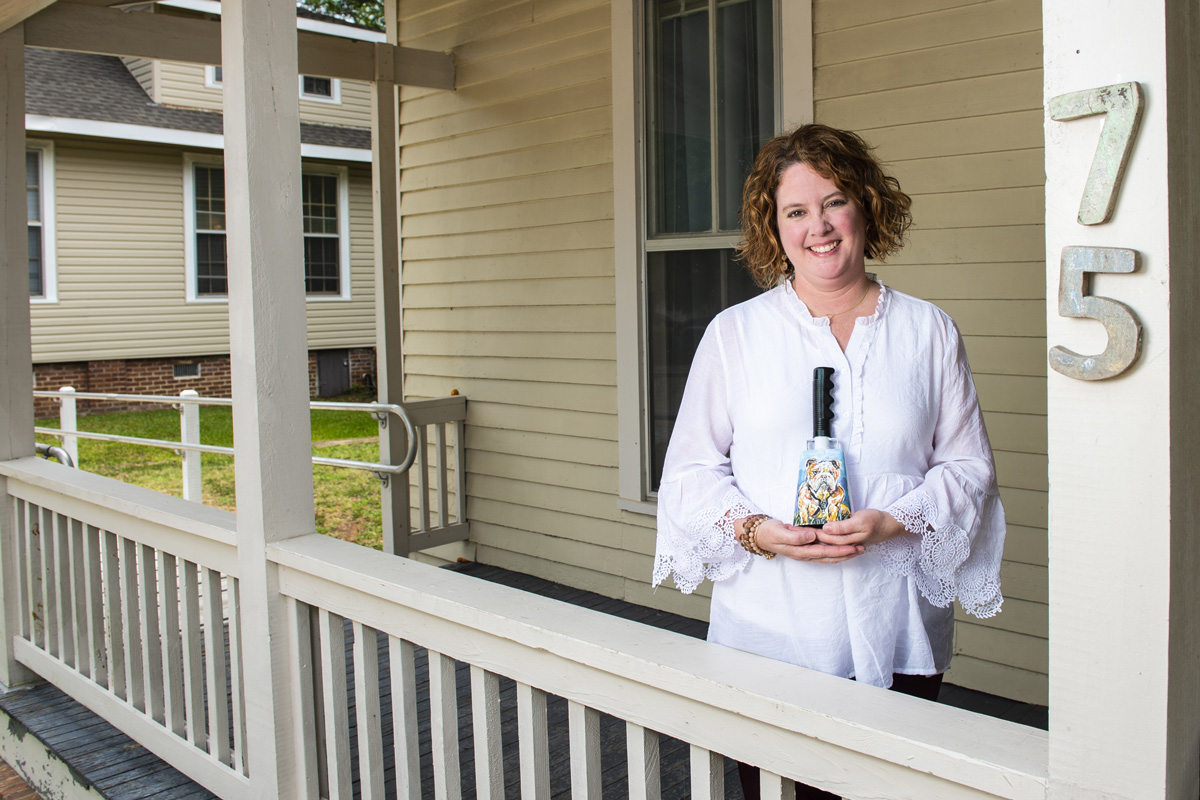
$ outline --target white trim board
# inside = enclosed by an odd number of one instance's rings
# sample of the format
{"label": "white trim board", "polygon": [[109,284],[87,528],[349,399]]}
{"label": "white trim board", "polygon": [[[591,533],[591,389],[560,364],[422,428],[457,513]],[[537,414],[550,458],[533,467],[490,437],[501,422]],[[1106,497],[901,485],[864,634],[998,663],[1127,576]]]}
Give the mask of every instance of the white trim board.
{"label": "white trim board", "polygon": [[[68,134],[113,139],[175,145],[183,147],[224,150],[224,135],[132,124],[42,115],[27,114],[25,118],[26,130],[31,132]],[[372,151],[368,148],[355,148],[301,143],[301,154],[303,158],[323,159],[349,162],[370,163]]]}
{"label": "white trim board", "polygon": [[[298,29],[344,38],[375,42],[383,42],[387,39],[383,32],[367,30],[353,26],[318,20],[298,17],[297,22]],[[221,15],[221,4],[216,0],[159,0],[160,5],[218,15]]]}

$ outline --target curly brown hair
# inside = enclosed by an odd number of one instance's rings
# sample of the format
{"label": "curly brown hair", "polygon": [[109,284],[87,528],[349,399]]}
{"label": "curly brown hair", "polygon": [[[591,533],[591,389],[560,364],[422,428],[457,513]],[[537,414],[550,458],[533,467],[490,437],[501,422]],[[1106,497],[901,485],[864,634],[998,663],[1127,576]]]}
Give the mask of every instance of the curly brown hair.
{"label": "curly brown hair", "polygon": [[783,172],[793,164],[804,163],[833,183],[855,201],[865,216],[866,256],[880,261],[903,247],[905,234],[912,222],[910,197],[901,190],[898,181],[885,173],[866,142],[855,133],[814,123],[804,125],[768,141],[758,153],[753,169],[744,185],[742,207],[740,212],[742,239],[737,248],[739,258],[760,286],[768,289],[793,272],[779,240],[775,201]]}

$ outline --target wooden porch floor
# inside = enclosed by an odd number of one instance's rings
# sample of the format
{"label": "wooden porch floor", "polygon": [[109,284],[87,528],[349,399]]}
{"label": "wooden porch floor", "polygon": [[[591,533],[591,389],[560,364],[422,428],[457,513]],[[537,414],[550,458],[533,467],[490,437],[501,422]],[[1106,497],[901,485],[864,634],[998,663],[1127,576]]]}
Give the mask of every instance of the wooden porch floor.
{"label": "wooden porch floor", "polygon": [[[19,689],[0,696],[0,707],[17,727],[34,735],[71,768],[81,783],[90,784],[99,795],[110,800],[142,800],[146,798],[169,798],[173,800],[207,800],[215,797],[53,686],[45,684],[28,689]],[[706,623],[494,567],[464,562],[450,567],[458,572],[668,630],[702,638],[706,631]],[[1048,721],[1046,707],[1028,705],[945,684],[940,702],[1044,729]],[[625,723],[602,714],[602,766],[605,800],[626,798]],[[559,697],[548,698],[551,763],[551,791],[556,798],[570,795],[567,749],[567,703]],[[519,798],[519,777],[515,685],[511,680],[500,680],[506,786],[506,798]],[[663,737],[661,744],[663,798],[687,798],[689,784],[688,747],[681,742]],[[464,798],[474,798],[474,767],[469,700],[469,669],[460,663],[458,671],[460,738],[464,743],[460,756]],[[418,648],[419,725],[422,741],[423,796],[433,798],[425,653]],[[726,760],[726,800],[740,800],[742,796],[734,763]],[[385,648],[381,654],[380,679],[385,691],[390,686]],[[385,700],[383,726],[390,731],[389,701]],[[388,766],[388,791],[395,791]],[[355,732],[351,730],[351,747],[356,747]],[[389,733],[384,752],[392,748]]]}

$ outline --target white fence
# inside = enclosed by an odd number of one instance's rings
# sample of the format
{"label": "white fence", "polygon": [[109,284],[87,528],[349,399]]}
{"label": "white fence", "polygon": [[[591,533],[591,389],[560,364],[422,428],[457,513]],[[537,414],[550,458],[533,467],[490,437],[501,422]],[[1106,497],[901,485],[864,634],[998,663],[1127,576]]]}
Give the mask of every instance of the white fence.
{"label": "white fence", "polygon": [[[306,535],[267,547],[288,612],[275,634],[286,640],[296,696],[285,723],[305,732],[298,764],[301,797],[349,798],[356,780],[363,798],[384,798],[384,772],[394,770],[395,798],[421,797],[417,746],[416,649],[427,651],[434,797],[455,800],[470,790],[483,799],[504,796],[496,686],[501,675],[517,683],[521,797],[548,798],[551,760],[569,758],[573,797],[600,798],[601,784],[597,718],[601,711],[626,722],[629,797],[659,797],[658,735],[666,734],[691,745],[691,797],[723,797],[719,753],[761,766],[764,797],[789,798],[792,778],[802,778],[852,798],[1045,798],[1046,733],[826,676],[319,536]],[[14,645],[17,658],[223,798],[254,797],[255,747],[243,734],[241,651],[238,597],[251,595],[239,574],[233,515],[28,457],[0,465],[0,510],[14,520],[16,564],[4,565],[3,601],[19,609]],[[454,675],[456,662],[470,665],[470,740],[476,772],[463,781],[458,761],[460,730]],[[552,752],[547,743],[546,696],[563,697],[569,706],[569,750]],[[379,646],[390,675],[380,691]]]}
{"label": "white fence", "polygon": [[[313,456],[314,465],[371,471],[386,487],[391,480],[409,481],[411,513],[389,514],[398,530],[384,531],[385,542],[393,552],[406,553],[469,538],[465,493],[459,490],[464,485],[466,397],[456,396],[399,404],[311,401],[310,409],[337,410],[372,414],[382,428],[398,423],[404,426],[407,451],[397,465]],[[203,406],[232,406],[232,399],[202,397],[192,390],[184,390],[178,397],[169,396],[79,392],[68,386],[55,391],[33,391],[35,397],[54,398],[60,402],[60,428],[34,427],[35,433],[62,438],[62,448],[75,466],[80,466],[78,439],[85,438],[176,450],[182,458],[182,492],[184,499],[202,503],[202,453],[233,455],[234,448],[202,444],[199,408]],[[175,406],[180,412],[180,441],[168,441],[79,430],[77,400],[94,400]],[[383,491],[380,502],[394,502],[394,493]],[[408,473],[415,472],[415,485]]]}

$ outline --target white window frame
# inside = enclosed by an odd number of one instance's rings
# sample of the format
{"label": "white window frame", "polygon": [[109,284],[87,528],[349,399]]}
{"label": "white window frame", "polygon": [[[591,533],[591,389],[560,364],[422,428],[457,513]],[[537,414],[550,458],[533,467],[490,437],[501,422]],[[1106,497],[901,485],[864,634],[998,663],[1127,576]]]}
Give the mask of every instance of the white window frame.
{"label": "white window frame", "polygon": [[[341,83],[340,79],[323,76],[301,74],[298,77],[298,85],[299,97],[304,100],[332,104],[341,104]],[[331,82],[331,93],[329,96],[307,93],[304,89],[304,81],[305,77],[324,78]]]}
{"label": "white window frame", "polygon": [[208,154],[185,154],[183,159],[184,219],[185,238],[184,243],[185,265],[186,301],[190,303],[228,303],[228,295],[202,295],[197,292],[196,236],[197,232],[195,221],[196,211],[196,195],[194,169],[195,165],[214,166],[223,166],[223,159],[220,155]]}
{"label": "white window frame", "polygon": [[223,81],[217,78],[217,71],[221,67],[218,65],[205,65],[205,87],[223,89]]}
{"label": "white window frame", "polygon": [[349,210],[349,170],[346,166],[318,163],[302,164],[302,174],[313,175],[317,174],[334,175],[337,179],[337,199],[339,250],[339,294],[305,294],[309,302],[322,302],[350,300],[350,233]]}
{"label": "white window frame", "polygon": [[[652,515],[657,512],[656,500],[649,488],[650,482],[646,435],[646,323],[644,315],[646,251],[657,247],[647,241],[646,211],[645,94],[644,71],[645,46],[644,3],[640,0],[612,0],[612,88],[614,136],[614,250],[616,279],[618,407],[618,507],[622,510]],[[776,37],[777,115],[785,129],[813,120],[812,0],[776,0],[775,23]],[[728,237],[708,237],[687,239],[692,247],[730,247]],[[671,241],[669,249],[678,249],[682,241]]]}
{"label": "white window frame", "polygon": [[[228,303],[228,295],[199,295],[196,290],[197,272],[195,244],[195,192],[194,165],[223,165],[223,156],[212,154],[190,154],[183,155],[184,213],[185,295],[188,303]],[[306,294],[307,301],[316,303],[349,301],[351,297],[349,194],[349,170],[347,166],[319,163],[303,163],[302,174],[322,174],[335,175],[337,179],[338,234],[339,240],[339,294]]]}
{"label": "white window frame", "polygon": [[46,140],[26,140],[25,151],[33,150],[39,152],[39,194],[42,236],[42,295],[30,298],[30,303],[38,305],[58,303],[57,282],[55,199],[55,151],[53,142]]}

